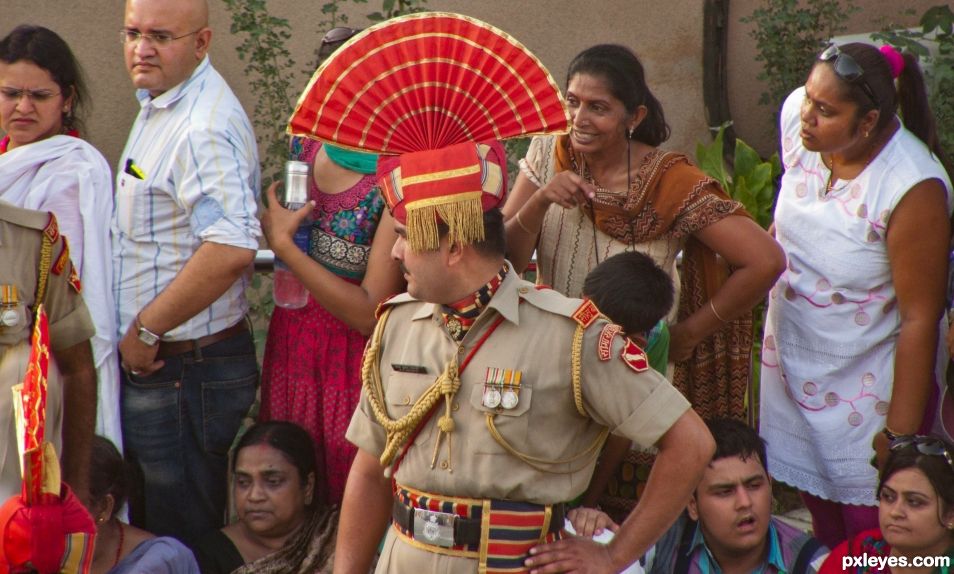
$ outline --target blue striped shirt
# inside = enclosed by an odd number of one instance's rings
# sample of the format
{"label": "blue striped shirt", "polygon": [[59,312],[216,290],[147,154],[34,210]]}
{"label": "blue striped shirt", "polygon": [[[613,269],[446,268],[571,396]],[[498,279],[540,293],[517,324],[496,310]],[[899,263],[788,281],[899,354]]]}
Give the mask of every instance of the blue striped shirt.
{"label": "blue striped shirt", "polygon": [[[152,99],[146,90],[136,91],[141,106],[117,168],[115,205],[112,218],[114,289],[118,310],[118,327],[120,339],[137,313],[167,287],[203,242],[207,241],[255,250],[262,232],[256,214],[260,175],[256,143],[249,118],[223,78],[212,66],[207,55],[185,82]],[[248,312],[245,291],[248,279],[247,273],[206,309],[164,335],[165,340],[187,340],[214,333],[237,323]]]}

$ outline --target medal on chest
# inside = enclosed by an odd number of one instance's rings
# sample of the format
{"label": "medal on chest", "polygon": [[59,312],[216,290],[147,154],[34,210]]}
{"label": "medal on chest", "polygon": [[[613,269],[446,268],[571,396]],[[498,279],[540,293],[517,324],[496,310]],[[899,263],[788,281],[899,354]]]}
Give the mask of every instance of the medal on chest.
{"label": "medal on chest", "polygon": [[12,285],[0,285],[0,326],[7,327],[13,327],[19,324],[20,315],[16,309],[19,303],[17,286]]}
{"label": "medal on chest", "polygon": [[500,407],[510,411],[519,405],[519,396],[522,372],[518,370],[488,367],[486,371],[482,403],[485,408],[495,409]]}

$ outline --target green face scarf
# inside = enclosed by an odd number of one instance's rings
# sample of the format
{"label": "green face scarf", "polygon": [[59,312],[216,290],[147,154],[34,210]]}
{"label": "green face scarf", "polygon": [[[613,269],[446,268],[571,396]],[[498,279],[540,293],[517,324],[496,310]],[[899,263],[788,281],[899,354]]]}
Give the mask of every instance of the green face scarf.
{"label": "green face scarf", "polygon": [[329,144],[325,143],[323,146],[329,158],[335,163],[340,166],[355,172],[365,174],[372,174],[376,173],[376,167],[378,158],[377,154],[353,151]]}

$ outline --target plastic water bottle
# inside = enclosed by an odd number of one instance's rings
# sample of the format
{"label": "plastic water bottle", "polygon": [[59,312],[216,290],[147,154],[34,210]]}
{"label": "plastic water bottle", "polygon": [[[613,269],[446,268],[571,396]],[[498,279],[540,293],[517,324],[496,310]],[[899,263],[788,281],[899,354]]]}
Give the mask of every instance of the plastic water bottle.
{"label": "plastic water bottle", "polygon": [[[277,256],[274,261],[273,290],[273,299],[277,306],[288,309],[298,309],[307,305],[308,291],[295,275]],[[284,200],[281,202],[286,209],[297,210],[307,204],[309,189],[309,163],[300,161],[287,161],[285,168]],[[294,236],[294,242],[298,248],[307,253],[309,245],[310,225],[307,219],[298,229]]]}

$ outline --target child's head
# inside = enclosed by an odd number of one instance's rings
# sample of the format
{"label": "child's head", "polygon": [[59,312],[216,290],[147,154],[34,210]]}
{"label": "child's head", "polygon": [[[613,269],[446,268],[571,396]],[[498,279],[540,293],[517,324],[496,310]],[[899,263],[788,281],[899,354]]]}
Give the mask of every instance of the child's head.
{"label": "child's head", "polygon": [[642,335],[652,329],[670,310],[674,302],[674,291],[671,278],[648,256],[638,252],[625,252],[610,257],[592,269],[585,279],[583,291],[609,319],[620,325],[630,337]]}

